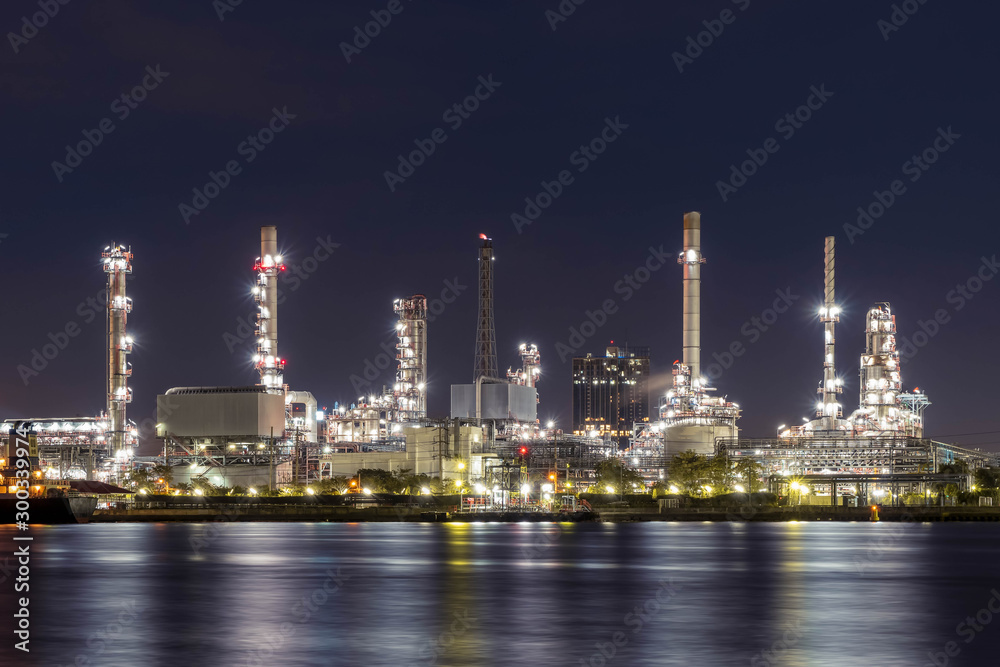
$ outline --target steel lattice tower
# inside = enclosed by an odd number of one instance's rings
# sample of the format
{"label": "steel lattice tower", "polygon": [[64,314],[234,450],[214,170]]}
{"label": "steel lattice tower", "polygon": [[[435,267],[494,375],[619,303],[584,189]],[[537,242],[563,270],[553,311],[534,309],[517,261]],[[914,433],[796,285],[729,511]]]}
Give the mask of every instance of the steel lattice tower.
{"label": "steel lattice tower", "polygon": [[494,304],[493,251],[492,240],[484,234],[479,234],[482,241],[479,258],[479,314],[477,328],[473,383],[481,378],[488,379],[498,378],[494,316]]}

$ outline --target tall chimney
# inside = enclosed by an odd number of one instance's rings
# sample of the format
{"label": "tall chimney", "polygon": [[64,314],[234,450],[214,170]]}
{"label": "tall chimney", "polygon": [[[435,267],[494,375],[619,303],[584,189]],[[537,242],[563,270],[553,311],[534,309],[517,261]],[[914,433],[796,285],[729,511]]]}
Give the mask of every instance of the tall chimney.
{"label": "tall chimney", "polygon": [[277,234],[275,226],[262,226],[261,231],[261,254],[254,268],[258,273],[257,284],[254,289],[255,300],[258,305],[257,328],[257,352],[253,360],[261,378],[260,384],[264,386],[269,393],[284,393],[283,378],[284,360],[280,358],[277,345],[278,335],[277,312],[278,300],[278,274],[285,269],[277,247]]}
{"label": "tall chimney", "polygon": [[701,254],[700,236],[701,232],[700,212],[689,212],[684,215],[684,250],[677,262],[683,265],[683,288],[684,292],[683,309],[683,363],[690,368],[692,380],[700,378],[700,265],[705,261]]}

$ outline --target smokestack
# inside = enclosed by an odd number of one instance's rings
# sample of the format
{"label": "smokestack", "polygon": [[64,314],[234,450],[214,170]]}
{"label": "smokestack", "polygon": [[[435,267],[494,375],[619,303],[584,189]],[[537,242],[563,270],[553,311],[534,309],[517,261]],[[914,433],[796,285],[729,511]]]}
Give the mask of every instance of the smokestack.
{"label": "smokestack", "polygon": [[827,430],[836,429],[836,419],[842,415],[839,399],[842,388],[837,380],[835,368],[835,325],[839,320],[839,309],[835,303],[835,236],[827,236],[825,241],[824,284],[824,306],[820,309],[821,320],[824,324],[824,335],[825,339],[823,383],[818,392],[822,395],[821,405],[816,415],[822,418],[822,429]]}
{"label": "smokestack", "polygon": [[255,365],[260,375],[261,383],[270,393],[284,393],[283,376],[284,362],[279,355],[277,341],[278,334],[277,313],[277,285],[279,273],[286,269],[278,252],[276,226],[262,226],[261,231],[261,254],[255,266],[258,276],[257,284],[254,289],[255,300],[258,305],[257,330],[257,352],[254,358]]}
{"label": "smokestack", "polygon": [[701,224],[699,212],[689,212],[684,215],[684,252],[677,262],[683,265],[683,288],[684,292],[683,311],[683,363],[690,367],[692,380],[701,378],[700,369],[700,265],[705,261],[701,254]]}

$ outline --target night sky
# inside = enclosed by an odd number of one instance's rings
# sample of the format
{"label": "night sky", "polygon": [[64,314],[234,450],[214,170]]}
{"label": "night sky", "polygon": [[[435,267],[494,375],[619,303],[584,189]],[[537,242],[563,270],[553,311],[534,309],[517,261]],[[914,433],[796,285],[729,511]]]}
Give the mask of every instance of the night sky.
{"label": "night sky", "polygon": [[[2,416],[92,416],[104,408],[104,319],[86,304],[104,288],[99,252],[112,242],[132,245],[133,420],[153,417],[156,395],[173,386],[253,384],[249,338],[237,341],[254,306],[249,294],[261,225],[276,225],[286,261],[301,267],[282,283],[279,348],[292,389],[312,391],[322,405],[355,400],[357,380],[393,338],[392,299],[422,292],[431,300],[457,293],[430,325],[430,412],[447,414],[450,384],[471,382],[477,300],[475,286],[478,234],[495,240],[497,342],[501,370],[517,366],[516,345],[535,341],[542,351],[539,417],[570,429],[571,365],[556,349],[610,298],[616,311],[577,350],[601,354],[609,340],[651,346],[658,392],[681,353],[681,250],[683,212],[699,210],[703,221],[703,364],[739,341],[747,349],[714,384],[744,408],[743,434],[762,437],[811,415],[822,370],[821,301],[823,237],[835,234],[838,246],[838,368],[845,381],[845,415],[857,406],[857,370],[865,311],[873,302],[890,301],[902,336],[910,338],[937,312],[945,321],[904,366],[904,386],[927,390],[929,435],[1000,450],[997,396],[1000,279],[993,280],[1000,243],[997,220],[997,6],[909,0],[896,12],[887,1],[561,2],[501,2],[269,2],[81,0],[64,5],[37,30],[22,23],[39,5],[18,0],[4,3],[0,25],[8,34],[0,53],[6,123],[0,249],[6,279]],[[21,377],[51,336],[66,345],[36,376]],[[788,290],[796,299],[764,332],[751,323]],[[637,290],[623,282],[660,251],[668,258]],[[888,205],[880,217],[857,227],[858,207],[869,208]],[[540,211],[524,209],[546,188],[559,194]],[[385,22],[375,37],[358,38],[374,12]],[[428,153],[412,171],[398,162],[422,145]],[[255,147],[248,139],[270,124],[277,132]],[[224,187],[199,200],[213,172]],[[87,134],[101,143],[67,157]],[[375,388],[392,379],[381,370]]]}

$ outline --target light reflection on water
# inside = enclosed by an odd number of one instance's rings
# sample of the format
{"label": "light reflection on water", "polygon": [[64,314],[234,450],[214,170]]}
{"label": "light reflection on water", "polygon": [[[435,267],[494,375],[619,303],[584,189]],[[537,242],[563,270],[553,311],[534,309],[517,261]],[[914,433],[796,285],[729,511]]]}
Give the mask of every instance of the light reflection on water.
{"label": "light reflection on water", "polygon": [[[1000,640],[1000,618],[967,644],[955,633],[957,624],[986,606],[994,587],[1000,588],[1000,524],[736,523],[546,524],[244,524],[135,524],[34,527],[37,543],[32,569],[33,660],[69,666],[81,654],[100,666],[329,665],[602,665],[600,650],[615,652],[607,665],[746,665],[762,651],[777,647],[775,665],[928,665],[928,651],[941,652],[948,641],[956,641],[962,651],[950,665],[993,665]],[[663,605],[655,600],[661,581],[672,579],[681,589]],[[128,600],[142,613],[119,627],[116,622]],[[781,651],[783,635],[793,644]]]}

